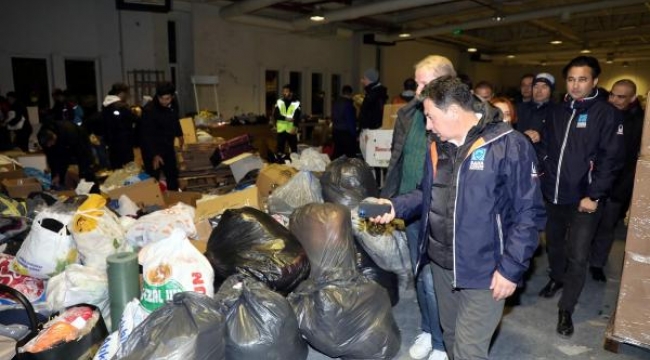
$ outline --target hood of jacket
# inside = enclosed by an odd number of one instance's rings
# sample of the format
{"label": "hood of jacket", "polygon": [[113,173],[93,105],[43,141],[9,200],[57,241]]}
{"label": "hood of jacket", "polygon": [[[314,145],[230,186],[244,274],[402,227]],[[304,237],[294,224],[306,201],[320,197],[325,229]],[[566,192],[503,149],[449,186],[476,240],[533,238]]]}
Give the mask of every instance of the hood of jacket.
{"label": "hood of jacket", "polygon": [[105,108],[106,107],[117,102],[121,102],[121,98],[117,96],[113,95],[107,95],[104,100],[102,104]]}

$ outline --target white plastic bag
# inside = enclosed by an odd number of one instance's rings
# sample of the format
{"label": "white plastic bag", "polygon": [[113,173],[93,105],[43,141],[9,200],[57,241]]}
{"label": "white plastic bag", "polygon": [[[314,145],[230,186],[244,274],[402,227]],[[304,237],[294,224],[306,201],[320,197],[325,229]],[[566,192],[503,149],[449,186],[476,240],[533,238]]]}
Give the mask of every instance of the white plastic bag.
{"label": "white plastic bag", "polygon": [[139,299],[134,299],[125,306],[122,317],[120,321],[118,330],[109,335],[101,346],[93,359],[94,360],[111,360],[117,353],[121,345],[125,343],[132,332],[149,314],[141,305]]}
{"label": "white plastic bag", "polygon": [[139,209],[138,205],[133,201],[126,195],[122,194],[118,200],[119,207],[117,212],[122,216],[136,216]]}
{"label": "white plastic bag", "polygon": [[282,214],[290,216],[293,210],[310,203],[323,203],[320,180],[309,171],[299,171],[290,181],[278,188],[269,196],[268,203],[269,213],[274,214]]}
{"label": "white plastic bag", "polygon": [[153,242],[170,237],[174,229],[182,229],[188,238],[197,238],[196,228],[194,224],[195,208],[189,205],[182,203],[178,203],[167,209],[154,212],[138,219],[134,225],[130,227],[126,235],[127,242],[132,246],[141,247]]}
{"label": "white plastic bag", "polygon": [[[78,253],[72,236],[68,231],[66,226],[72,218],[72,214],[52,212],[46,209],[37,215],[27,236],[10,267],[13,272],[23,275],[27,275],[36,278],[47,279],[63,271],[68,264],[78,263]],[[62,226],[60,230],[56,232],[43,227],[43,221],[47,222],[53,219],[59,222]]]}
{"label": "white plastic bag", "polygon": [[63,272],[51,278],[48,282],[46,290],[46,300],[49,306],[55,311],[61,310],[70,306],[83,303],[95,305],[99,308],[108,326],[110,326],[110,303],[108,291],[108,282],[106,272],[78,264],[71,264]]}
{"label": "white plastic bag", "polygon": [[214,279],[214,272],[209,262],[189,241],[184,231],[180,229],[174,229],[170,237],[147,245],[139,253],[139,262],[143,267],[143,290],[141,298],[142,305],[147,311],[152,311],[172,300],[175,293],[186,291],[194,291],[212,297],[214,293],[213,283]]}
{"label": "white plastic bag", "polygon": [[117,216],[105,207],[106,203],[105,199],[99,195],[91,194],[88,198],[79,208],[70,223],[69,228],[72,233],[80,256],[80,260],[84,265],[104,271],[106,270],[106,258],[110,255],[120,251],[128,251],[125,247],[125,233],[121,225]]}
{"label": "white plastic bag", "polygon": [[315,171],[320,172],[325,171],[327,166],[330,162],[329,156],[323,153],[317,148],[309,148],[302,151],[299,155],[295,153],[291,153],[291,163],[290,165],[301,171]]}

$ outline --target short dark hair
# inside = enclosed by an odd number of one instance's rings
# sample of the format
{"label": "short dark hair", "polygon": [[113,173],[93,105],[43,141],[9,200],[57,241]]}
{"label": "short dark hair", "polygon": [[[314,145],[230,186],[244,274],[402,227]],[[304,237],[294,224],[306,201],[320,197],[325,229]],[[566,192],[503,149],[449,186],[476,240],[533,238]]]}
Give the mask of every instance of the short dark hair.
{"label": "short dark hair", "polygon": [[488,88],[493,92],[494,92],[494,88],[492,84],[490,82],[486,81],[481,81],[477,83],[474,89],[484,88]]}
{"label": "short dark hair", "polygon": [[592,77],[597,79],[601,72],[601,68],[597,59],[591,56],[586,56],[582,55],[584,56],[579,56],[571,60],[563,69],[562,73],[564,78],[566,79],[568,75],[569,70],[574,67],[581,67],[586,66],[591,68]]}
{"label": "short dark hair", "polygon": [[527,74],[522,75],[520,79],[520,82],[525,79],[528,78],[534,79],[535,78],[535,74],[529,73],[525,73]]}
{"label": "short dark hair", "polygon": [[64,96],[64,94],[63,90],[59,88],[54,88],[51,94],[53,96]]}
{"label": "short dark hair", "polygon": [[414,91],[417,89],[417,85],[416,81],[412,78],[408,78],[403,82],[403,86],[404,90],[409,90]]}
{"label": "short dark hair", "polygon": [[473,83],[471,79],[468,75],[464,73],[461,73],[457,75],[458,78],[471,89],[473,88]]}
{"label": "short dark hair", "polygon": [[123,83],[114,83],[108,93],[108,95],[116,95],[122,92],[128,92],[129,90],[129,86]]}
{"label": "short dark hair", "polygon": [[434,80],[425,86],[422,92],[423,99],[429,99],[440,109],[445,110],[451,105],[455,104],[459,106],[464,110],[473,111],[473,105],[474,98],[469,88],[459,77],[443,76]]}
{"label": "short dark hair", "polygon": [[341,91],[343,95],[351,95],[353,91],[352,87],[349,85],[344,85]]}
{"label": "short dark hair", "polygon": [[55,134],[53,131],[46,128],[43,128],[38,132],[37,137],[38,142],[41,147],[42,148],[46,148],[49,143],[56,138]]}
{"label": "short dark hair", "polygon": [[291,93],[295,92],[293,90],[293,87],[289,84],[285,84],[282,88],[283,90],[286,89],[290,91]]}
{"label": "short dark hair", "polygon": [[159,83],[156,88],[156,96],[173,95],[175,95],[176,91],[175,86],[170,82],[162,82],[164,83]]}

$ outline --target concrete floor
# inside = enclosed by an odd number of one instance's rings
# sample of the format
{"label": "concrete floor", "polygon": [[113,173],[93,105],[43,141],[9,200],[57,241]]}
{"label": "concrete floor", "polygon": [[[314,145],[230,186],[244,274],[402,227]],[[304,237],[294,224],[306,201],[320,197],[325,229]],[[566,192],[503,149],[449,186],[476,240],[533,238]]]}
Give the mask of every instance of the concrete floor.
{"label": "concrete floor", "polygon": [[[491,348],[490,359],[509,360],[545,359],[550,360],[562,359],[579,360],[623,360],[650,359],[650,350],[622,344],[618,354],[605,351],[602,346],[606,327],[617,300],[623,260],[624,241],[616,240],[605,271],[609,278],[606,284],[594,282],[589,276],[574,315],[575,334],[567,340],[556,334],[557,308],[558,295],[553,299],[538,298],[537,293],[545,284],[548,279],[546,274],[547,260],[545,252],[534,259],[534,271],[521,298],[521,305],[506,308],[502,322]],[[411,359],[408,354],[408,349],[412,341],[419,332],[419,312],[413,291],[403,292],[400,302],[393,310],[402,335],[402,347],[396,359],[403,360]],[[311,349],[308,360],[325,360],[330,358]],[[622,226],[617,233],[617,238],[625,239],[625,230]]]}

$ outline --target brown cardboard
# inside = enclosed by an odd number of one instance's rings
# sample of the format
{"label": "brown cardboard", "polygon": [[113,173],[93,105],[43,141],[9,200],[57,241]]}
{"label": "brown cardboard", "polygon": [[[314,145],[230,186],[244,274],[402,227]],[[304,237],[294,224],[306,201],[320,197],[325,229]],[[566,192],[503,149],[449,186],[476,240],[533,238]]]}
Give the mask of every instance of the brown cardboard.
{"label": "brown cardboard", "polygon": [[33,192],[38,192],[42,191],[42,187],[39,181],[35,178],[21,178],[17,179],[6,179],[2,180],[2,184],[8,195],[13,198],[27,198],[28,195]]}
{"label": "brown cardboard", "polygon": [[16,159],[24,168],[29,167],[44,171],[48,168],[45,154],[39,153],[31,154],[22,156],[18,156]]}
{"label": "brown cardboard", "polygon": [[298,170],[288,165],[276,164],[271,164],[264,167],[259,174],[256,181],[256,185],[259,190],[260,197],[267,197],[277,188],[288,182],[294,175],[298,173]]}
{"label": "brown cardboard", "polygon": [[[183,118],[179,120],[181,127],[183,135],[184,143],[185,145],[197,143],[196,129],[194,121],[192,117],[186,117],[188,118]],[[178,146],[180,145],[177,139],[175,139],[175,145]]]}
{"label": "brown cardboard", "polygon": [[190,240],[190,243],[202,253],[205,253],[207,250],[207,242],[200,241],[196,240]]}
{"label": "brown cardboard", "polygon": [[213,228],[208,219],[206,219],[199,221],[195,222],[195,226],[197,230],[197,235],[198,233],[196,240],[198,241],[207,243],[212,232]]}
{"label": "brown cardboard", "polygon": [[[646,106],[644,121],[643,132],[642,137],[641,148],[640,152],[641,156],[650,156],[650,106]],[[648,92],[647,96],[650,96],[650,92]]]}
{"label": "brown cardboard", "polygon": [[382,126],[381,129],[390,130],[394,129],[395,122],[397,121],[397,114],[398,110],[402,108],[406,104],[388,104],[384,106],[382,122]]}
{"label": "brown cardboard", "polygon": [[168,207],[174,205],[179,202],[196,207],[196,201],[202,197],[202,193],[187,191],[182,192],[167,190],[163,195],[165,203]]}
{"label": "brown cardboard", "polygon": [[119,199],[120,196],[124,194],[137,204],[140,206],[157,205],[164,208],[166,205],[158,183],[155,179],[151,178],[146,180],[130,185],[117,188],[106,192],[106,196],[112,199]]}
{"label": "brown cardboard", "polygon": [[260,209],[260,201],[257,186],[252,186],[244,190],[206,199],[201,199],[197,201],[195,219],[195,223],[223,213],[226,209],[239,208],[246,206]]}
{"label": "brown cardboard", "polygon": [[630,213],[625,250],[634,253],[646,256],[650,256],[650,158],[644,157],[637,161],[637,167],[635,177],[634,189],[630,209]]}
{"label": "brown cardboard", "polygon": [[614,336],[622,339],[628,343],[634,343],[647,345],[650,344],[650,305],[650,283],[648,280],[650,272],[650,257],[641,255],[626,251],[622,277],[613,331]]}
{"label": "brown cardboard", "polygon": [[4,179],[13,179],[24,178],[25,176],[23,169],[19,166],[13,163],[9,164],[6,164],[0,165],[0,181]]}

